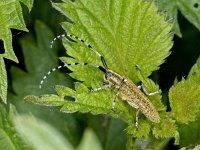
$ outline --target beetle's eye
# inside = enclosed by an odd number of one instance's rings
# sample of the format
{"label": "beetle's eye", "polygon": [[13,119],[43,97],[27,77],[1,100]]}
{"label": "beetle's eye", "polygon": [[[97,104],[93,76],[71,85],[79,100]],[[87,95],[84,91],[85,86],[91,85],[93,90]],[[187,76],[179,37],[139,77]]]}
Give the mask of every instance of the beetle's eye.
{"label": "beetle's eye", "polygon": [[112,73],[105,73],[105,77],[107,80],[107,78],[112,76]]}

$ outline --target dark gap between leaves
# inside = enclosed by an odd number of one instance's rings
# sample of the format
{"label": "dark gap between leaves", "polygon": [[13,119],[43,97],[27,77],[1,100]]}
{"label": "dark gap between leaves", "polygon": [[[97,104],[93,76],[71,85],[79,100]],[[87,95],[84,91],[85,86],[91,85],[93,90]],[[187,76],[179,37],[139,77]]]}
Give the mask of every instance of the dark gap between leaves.
{"label": "dark gap between leaves", "polygon": [[65,96],[64,99],[64,101],[73,102],[75,102],[76,99],[74,97],[70,96]]}
{"label": "dark gap between leaves", "polygon": [[0,40],[0,54],[4,54],[5,53],[4,44],[3,46],[3,42],[4,41]]}

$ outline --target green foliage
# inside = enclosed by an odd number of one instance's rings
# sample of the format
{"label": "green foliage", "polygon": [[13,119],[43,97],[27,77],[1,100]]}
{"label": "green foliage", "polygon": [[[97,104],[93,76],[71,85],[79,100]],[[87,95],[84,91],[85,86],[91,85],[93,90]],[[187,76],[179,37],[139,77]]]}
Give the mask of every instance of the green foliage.
{"label": "green foliage", "polygon": [[196,120],[197,121],[192,122],[188,124],[178,124],[178,126],[180,134],[180,147],[192,145],[195,146],[193,145],[198,145],[200,142],[200,131],[199,126],[200,122],[200,118],[199,113]]}
{"label": "green foliage", "polygon": [[[0,12],[1,16],[0,23],[1,21],[0,28],[0,39],[4,41],[5,52],[3,55],[5,58],[18,62],[16,57],[13,51],[12,46],[12,38],[10,29],[12,28],[25,31],[29,31],[26,28],[23,18],[22,14],[22,10],[20,5],[20,1],[16,0],[12,1],[1,1],[0,4]],[[21,0],[21,2],[23,2],[28,8],[30,12],[31,9],[33,4],[33,0]]]}
{"label": "green foliage", "polygon": [[[74,2],[67,1],[63,3],[53,4],[54,7],[73,20],[74,24],[67,22],[62,25],[66,30],[67,33],[71,33],[85,40],[101,53],[105,58],[109,67],[118,72],[125,75],[134,81],[138,81],[135,68],[136,63],[140,67],[145,77],[150,75],[152,71],[156,70],[159,66],[169,54],[169,50],[172,46],[171,36],[170,32],[172,25],[164,20],[164,15],[160,14],[157,14],[157,9],[153,1],[149,2],[131,0],[127,1],[120,1],[115,2],[111,1],[101,2],[102,1],[96,2],[80,1]],[[101,65],[100,59],[92,52],[88,50],[88,48],[81,43],[77,44],[67,42],[63,43],[67,49],[67,53],[75,58],[72,62],[86,62]],[[102,81],[102,76],[100,72],[96,70],[94,74],[88,73],[95,69],[85,69],[86,71],[82,72],[78,66],[77,69],[72,69],[74,72],[73,77],[80,79],[90,84],[90,81],[94,79]],[[72,60],[65,59],[68,64]],[[84,79],[84,74],[88,75]]]}
{"label": "green foliage", "polygon": [[[84,134],[79,146],[78,146],[77,150],[103,150],[100,144],[98,139],[94,133],[91,131],[93,130],[87,129]],[[92,147],[91,145],[92,142]]]}
{"label": "green foliage", "polygon": [[178,23],[177,14],[178,13],[177,4],[176,5],[177,1],[175,0],[167,0],[169,1],[163,0],[158,0],[157,3],[158,1],[158,6],[161,11],[163,11],[163,10],[167,12],[169,18],[173,18],[174,20],[174,27],[173,29],[176,34],[181,37],[182,35],[180,31],[180,28]]}
{"label": "green foliage", "polygon": [[126,124],[122,122],[118,119],[114,119],[114,118],[110,120],[109,124],[103,123],[108,126],[107,129],[106,135],[105,133],[105,128],[102,133],[102,130],[99,126],[101,133],[105,136],[105,140],[106,139],[104,148],[105,150],[109,150],[113,149],[118,150],[125,149],[126,147],[126,143],[127,137],[126,139],[127,135],[126,132],[123,132],[126,127]]}
{"label": "green foliage", "polygon": [[[60,129],[63,133],[74,146],[79,142],[80,134],[80,130],[77,124],[76,120],[73,116],[61,114],[57,111],[53,111],[37,105],[27,104],[29,103],[24,103],[23,98],[28,94],[32,93],[36,94],[47,93],[51,93],[54,91],[53,88],[56,83],[65,85],[73,88],[73,83],[70,77],[58,71],[51,75],[51,76],[43,85],[42,89],[39,89],[39,85],[41,78],[45,75],[47,71],[58,65],[58,59],[57,53],[59,48],[55,45],[53,49],[50,49],[49,43],[54,37],[52,31],[45,25],[40,21],[36,21],[35,26],[35,37],[29,34],[20,39],[21,47],[22,45],[22,50],[24,57],[24,61],[26,65],[26,71],[21,70],[17,67],[11,67],[12,81],[12,85],[14,94],[10,92],[8,96],[9,98],[15,105],[19,111],[25,113],[30,112],[41,119],[44,120],[55,127]],[[63,123],[66,126],[63,129]]]}
{"label": "green foliage", "polygon": [[[83,38],[102,54],[107,61],[109,67],[118,72],[127,76],[135,82],[142,80],[150,91],[158,90],[158,87],[150,80],[145,78],[150,75],[152,71],[156,70],[159,66],[169,54],[169,50],[172,45],[172,35],[170,32],[172,25],[171,23],[166,21],[164,14],[157,14],[157,9],[153,1],[150,2],[129,0],[131,1],[119,1],[115,2],[109,1],[103,2],[97,1],[93,2],[81,1],[71,2],[67,1],[63,3],[53,3],[54,7],[73,20],[74,24],[64,23],[63,26],[67,31],[67,32]],[[93,114],[108,114],[114,117],[118,117],[123,120],[129,125],[127,132],[135,137],[148,137],[152,129],[154,135],[158,138],[163,137],[167,138],[175,136],[176,130],[175,122],[167,117],[164,106],[161,104],[161,95],[152,96],[151,101],[159,112],[160,110],[161,123],[156,125],[141,115],[140,122],[140,130],[136,131],[134,123],[136,111],[124,101],[118,100],[116,106],[116,112],[112,112],[111,108],[114,95],[113,91],[109,89],[93,93],[86,86],[95,87],[101,86],[98,83],[103,81],[102,74],[98,69],[91,66],[73,66],[69,68],[74,72],[69,75],[85,83],[75,83],[75,90],[59,86],[55,87],[58,95],[46,95],[41,97],[31,96],[26,97],[26,100],[39,104],[50,106],[61,106],[61,112],[89,112]],[[65,42],[65,46],[68,54],[74,58],[61,58],[65,63],[78,62],[86,62],[98,65],[102,65],[98,56],[97,56],[84,45],[79,42],[75,44],[73,43]],[[138,76],[134,65],[138,65],[142,71],[142,75]],[[65,98],[66,96],[75,97],[75,102],[71,102]],[[166,132],[162,126],[167,126],[170,122],[170,132]],[[92,82],[95,80],[96,84]],[[129,14],[135,14],[133,16]]]}
{"label": "green foliage", "polygon": [[[115,117],[121,117],[125,121],[130,124],[134,116],[129,115],[129,110],[125,108],[127,107],[131,108],[125,103],[119,103],[116,107],[116,112],[114,113],[111,109],[112,102],[110,96],[107,91],[101,91],[100,93],[96,93],[90,92],[88,88],[83,84],[79,83],[76,83],[75,87],[75,91],[69,88],[61,86],[57,86],[56,89],[58,92],[58,96],[56,95],[45,95],[41,97],[31,96],[26,97],[25,99],[32,102],[39,104],[41,104],[51,106],[62,106],[61,111],[68,113],[71,113],[79,111],[84,113],[86,112],[90,112],[93,114],[107,114],[107,113]],[[69,96],[74,97],[76,98],[76,102],[72,102],[67,100],[65,100],[65,96]],[[101,99],[98,101],[96,100]]]}
{"label": "green foliage", "polygon": [[[32,37],[34,36],[28,36],[22,39],[21,40],[22,50],[24,55],[26,56],[24,60],[26,65],[26,72],[16,67],[12,67],[11,71],[12,71],[13,84],[14,92],[20,97],[18,98],[22,98],[28,94],[32,93],[36,94],[44,92],[48,93],[52,92],[54,84],[57,83],[62,83],[67,86],[72,87],[72,83],[70,81],[69,76],[68,76],[58,73],[53,76],[55,78],[49,78],[49,80],[43,85],[44,87],[42,92],[39,88],[39,84],[41,79],[46,73],[48,71],[53,68],[53,67],[58,66],[58,61],[57,56],[58,48],[50,49],[49,43],[53,38],[54,36],[52,32],[48,27],[41,22],[40,21],[36,21],[35,25],[36,37],[37,41]],[[28,89],[23,85],[31,85]]]}
{"label": "green foliage", "polygon": [[38,120],[37,121],[34,117],[28,116],[15,116],[14,122],[17,130],[26,140],[31,146],[33,149],[38,150],[45,150],[43,149],[54,150],[58,149],[67,150],[73,150],[73,148],[70,143],[52,127],[48,124],[42,121]]}
{"label": "green foliage", "polygon": [[193,148],[188,148],[184,147],[179,150],[199,150],[200,149],[200,145],[198,145]]}
{"label": "green foliage", "polygon": [[177,13],[179,9],[183,15],[199,30],[200,30],[200,8],[200,4],[199,0],[167,0],[169,1],[163,0],[158,0],[158,6],[162,11],[164,10],[168,13],[168,17],[171,18],[173,18],[175,23],[174,24],[174,30],[177,35],[181,37],[182,36],[180,30],[178,23],[177,17]]}
{"label": "green foliage", "polygon": [[[33,116],[23,115],[16,115],[14,119],[14,123],[18,132],[19,132],[22,137],[26,139],[26,140],[30,145],[32,149],[37,150],[42,150],[46,149],[51,150],[58,150],[56,149],[63,150],[74,150],[75,148],[66,140],[62,134],[61,134],[54,128],[50,125],[43,121],[35,118]],[[91,129],[86,129],[84,133],[81,141],[79,145],[76,149],[79,150],[94,150],[92,149],[98,150],[102,150],[101,146],[98,139],[95,134]],[[92,146],[91,148],[91,144],[92,142]]]}
{"label": "green foliage", "polygon": [[[32,8],[33,0],[9,0],[0,2],[0,39],[4,44],[5,53],[0,55],[0,98],[4,103],[0,103],[0,149],[59,149],[103,149],[107,150],[114,149],[134,149],[164,149],[173,136],[177,145],[180,137],[180,145],[184,149],[199,149],[199,119],[199,100],[200,70],[199,72],[200,58],[194,65],[195,55],[192,50],[199,48],[198,44],[190,44],[189,39],[193,42],[199,38],[193,38],[189,30],[185,31],[184,40],[180,45],[191,52],[194,58],[186,57],[188,62],[180,58],[184,52],[175,41],[176,45],[172,50],[177,65],[180,61],[183,66],[188,68],[184,75],[179,74],[168,94],[162,83],[155,84],[153,80],[147,78],[152,72],[158,69],[170,53],[169,51],[172,46],[173,33],[171,33],[172,25],[175,33],[180,36],[183,31],[183,23],[180,32],[179,24],[177,20],[178,10],[200,31],[199,0],[172,0],[168,1],[160,0],[155,5],[153,0],[144,1],[140,0],[121,0],[115,1],[111,0],[101,1],[77,0],[73,3],[69,0],[62,0],[62,3],[52,3],[53,7],[57,9],[63,16],[55,13],[49,5],[49,1],[36,1],[30,16],[28,12]],[[90,89],[102,86],[103,74],[99,70],[91,66],[72,66],[70,76],[82,82],[75,82],[75,88],[69,76],[56,72],[45,81],[42,90],[37,87],[43,75],[52,68],[58,65],[58,46],[54,45],[53,49],[48,48],[50,41],[55,37],[48,27],[40,21],[34,21],[38,18],[47,23],[55,31],[64,16],[67,17],[62,25],[66,32],[80,37],[85,40],[106,58],[109,67],[115,71],[130,78],[135,83],[142,82],[149,92],[157,91],[160,85],[164,93],[148,97],[155,107],[161,118],[159,125],[149,121],[143,114],[139,114],[139,131],[134,128],[136,110],[129,105],[119,97],[116,104],[115,113],[111,111],[112,100],[117,92],[112,89],[108,89],[94,93]],[[73,57],[62,57],[61,60],[66,63],[86,62],[102,66],[100,59],[82,43],[64,40],[64,45],[67,50],[67,54]],[[21,2],[29,8],[23,11],[26,22],[31,33],[22,37],[18,45],[17,53],[22,46],[23,58],[25,71],[16,67],[11,67],[11,71],[6,74],[5,66],[9,71],[10,65],[4,62],[5,58],[18,62],[12,48],[12,38],[10,28],[27,31],[22,15]],[[56,86],[56,94],[48,94],[41,96],[26,96],[30,94],[39,95],[46,93],[54,93],[53,88],[57,83],[64,86]],[[168,83],[168,78],[161,76],[160,72],[155,73],[150,78],[158,79],[165,78]],[[27,115],[16,115],[12,102],[19,112],[32,114],[31,117]],[[187,74],[189,69],[194,64],[188,75],[179,82],[179,77]],[[40,105],[35,105],[22,101],[25,96],[27,101]],[[134,65],[138,65],[141,71],[137,72]],[[181,53],[175,54],[177,49],[181,49]],[[7,85],[9,85],[8,98],[7,103]],[[174,69],[165,69],[171,73]],[[167,18],[174,18],[170,22]],[[90,143],[95,143],[92,148]],[[169,57],[168,62],[173,58]],[[167,17],[163,10],[167,12]],[[156,6],[158,6],[159,14]],[[84,115],[80,113],[88,113]],[[34,32],[31,31],[34,27]]]}
{"label": "green foliage", "polygon": [[136,149],[143,150],[149,149],[156,150],[160,150],[164,148],[169,141],[169,139],[166,139],[158,140],[154,138],[138,139],[140,138],[136,139],[134,145],[130,148],[128,149],[134,149],[138,150]]}
{"label": "green foliage", "polygon": [[[200,83],[199,85],[200,80],[200,76],[199,72],[200,68],[200,60],[199,58],[192,68],[186,80],[184,79],[183,79],[179,82],[175,83],[170,89],[169,93],[169,97],[171,109],[171,114],[177,121],[181,123],[186,123],[184,124],[180,124],[178,125],[180,133],[181,140],[180,141],[180,145],[182,146],[186,146],[190,144],[188,143],[192,143],[196,145],[199,141],[199,132],[200,132],[198,128],[199,126],[199,114],[200,102],[199,104],[200,94],[199,92],[200,88]],[[186,125],[190,122],[193,122],[189,124],[191,125],[190,126]]]}
{"label": "green foliage", "polygon": [[185,0],[178,0],[177,3],[177,5],[182,14],[199,30],[200,30],[200,11],[199,6],[200,8],[200,4],[199,0],[193,0],[189,1]]}
{"label": "green foliage", "polygon": [[19,136],[14,129],[14,124],[13,126],[12,119],[14,115],[15,117],[15,110],[13,106],[11,105],[12,106],[9,109],[11,110],[7,111],[2,103],[0,105],[0,149],[3,150],[26,150],[30,148],[25,144],[25,143]]}
{"label": "green foliage", "polygon": [[0,84],[0,97],[3,101],[5,104],[7,101],[7,81],[6,72],[3,60],[3,58],[6,58],[16,62],[18,62],[17,58],[14,53],[12,46],[12,35],[10,30],[11,28],[19,30],[28,31],[26,28],[23,18],[22,14],[22,10],[20,5],[20,1],[26,5],[28,8],[30,12],[31,9],[33,4],[33,0],[23,0],[17,1],[19,0],[14,0],[12,1],[1,1],[0,4],[0,41],[1,39],[4,43],[4,47],[5,51],[3,54],[0,54],[1,63],[0,64],[0,73],[1,77]]}
{"label": "green foliage", "polygon": [[197,61],[193,66],[190,71],[188,76],[190,77],[198,75],[197,76],[197,78],[200,73],[200,58],[198,58]]}
{"label": "green foliage", "polygon": [[192,69],[186,80],[183,78],[182,80],[171,87],[169,93],[169,97],[171,108],[172,116],[178,121],[182,123],[187,123],[190,121],[195,121],[197,113],[198,112],[199,112],[200,105],[199,101],[200,97],[200,83],[199,85],[200,80],[200,76],[199,72],[200,68],[199,67],[199,61],[200,63],[199,59]]}

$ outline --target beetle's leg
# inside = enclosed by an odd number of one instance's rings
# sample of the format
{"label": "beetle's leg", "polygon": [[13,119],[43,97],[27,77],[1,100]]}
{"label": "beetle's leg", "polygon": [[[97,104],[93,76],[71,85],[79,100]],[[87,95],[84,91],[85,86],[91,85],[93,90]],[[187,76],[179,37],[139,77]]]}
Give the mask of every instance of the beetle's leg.
{"label": "beetle's leg", "polygon": [[139,121],[138,116],[140,111],[138,110],[137,109],[136,116],[136,120],[135,125],[137,131],[139,127]]}
{"label": "beetle's leg", "polygon": [[112,104],[112,111],[115,112],[115,110],[114,110],[117,98],[119,95],[119,90],[121,89],[119,89],[116,94]]}
{"label": "beetle's leg", "polygon": [[117,92],[113,101],[112,106],[112,110],[114,113],[115,109],[114,111],[116,101],[118,96],[119,96],[120,90],[124,82],[125,78],[123,78],[120,84]]}
{"label": "beetle's leg", "polygon": [[[101,87],[97,88],[95,88],[91,89],[91,92],[101,91],[101,90],[112,87],[114,85],[108,84]],[[118,88],[117,94],[116,94],[112,104],[112,111],[114,111],[115,104],[118,96],[119,94],[119,90]]]}
{"label": "beetle's leg", "polygon": [[[139,89],[143,89],[141,90],[148,96],[150,96],[161,93],[161,90],[160,90],[153,92],[149,93],[146,89],[145,85],[143,84],[142,84],[138,86]],[[141,70],[138,65],[135,65],[136,71],[140,72],[139,73],[139,76],[144,79],[145,79],[141,73]]]}
{"label": "beetle's leg", "polygon": [[91,92],[101,91],[101,90],[112,87],[114,85],[109,84],[105,84],[107,85],[104,85],[98,88],[95,88],[91,89]]}
{"label": "beetle's leg", "polygon": [[150,96],[161,93],[161,90],[160,89],[156,91],[149,93],[148,92],[146,89],[146,88],[142,83],[141,87],[143,92],[148,96]]}

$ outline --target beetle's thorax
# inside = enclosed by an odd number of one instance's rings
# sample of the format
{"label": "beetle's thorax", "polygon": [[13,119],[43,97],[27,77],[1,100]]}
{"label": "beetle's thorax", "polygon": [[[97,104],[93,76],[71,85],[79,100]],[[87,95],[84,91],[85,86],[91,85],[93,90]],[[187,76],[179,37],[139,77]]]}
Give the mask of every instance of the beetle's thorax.
{"label": "beetle's thorax", "polygon": [[104,76],[104,80],[110,84],[112,84],[116,86],[120,86],[121,82],[123,81],[123,77],[119,74],[109,69],[107,69],[105,75]]}

